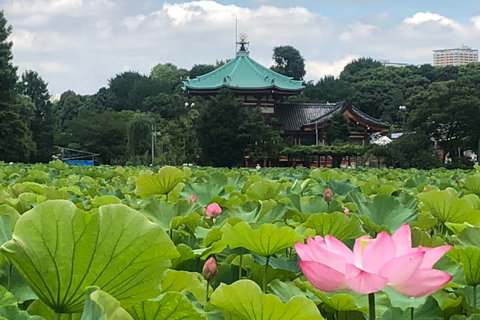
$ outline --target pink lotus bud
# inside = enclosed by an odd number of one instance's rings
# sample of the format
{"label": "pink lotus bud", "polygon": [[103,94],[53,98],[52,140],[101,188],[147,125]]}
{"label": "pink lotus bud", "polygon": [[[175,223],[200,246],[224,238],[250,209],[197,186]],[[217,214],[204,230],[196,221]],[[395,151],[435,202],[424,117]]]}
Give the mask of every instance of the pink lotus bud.
{"label": "pink lotus bud", "polygon": [[191,193],[188,199],[189,202],[193,203],[197,202],[197,199],[195,194],[193,193]]}
{"label": "pink lotus bud", "polygon": [[423,190],[423,192],[427,192],[428,191],[426,187],[424,187]]}
{"label": "pink lotus bud", "polygon": [[346,206],[344,209],[344,214],[348,216],[349,214],[350,213],[348,208]]}
{"label": "pink lotus bud", "polygon": [[206,217],[207,219],[212,218],[217,218],[222,213],[222,209],[220,207],[217,203],[211,203],[206,207],[205,211]]}
{"label": "pink lotus bud", "polygon": [[333,198],[333,193],[331,189],[327,187],[325,190],[324,195],[323,197],[326,202],[331,202]]}
{"label": "pink lotus bud", "polygon": [[205,280],[209,281],[213,279],[216,275],[218,270],[215,258],[213,256],[206,260],[206,261],[203,267],[202,272],[202,276],[203,276]]}

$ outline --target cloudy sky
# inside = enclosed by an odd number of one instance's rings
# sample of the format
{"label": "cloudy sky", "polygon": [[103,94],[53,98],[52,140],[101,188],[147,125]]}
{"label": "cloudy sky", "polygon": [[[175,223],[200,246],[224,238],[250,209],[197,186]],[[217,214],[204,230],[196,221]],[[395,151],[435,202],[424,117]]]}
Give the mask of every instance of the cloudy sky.
{"label": "cloudy sky", "polygon": [[246,33],[250,42],[250,56],[263,65],[270,66],[274,46],[291,45],[299,50],[306,62],[306,80],[317,80],[327,74],[338,75],[347,62],[362,56],[395,62],[418,64],[432,63],[432,50],[458,47],[465,45],[478,49],[480,45],[480,1],[472,0],[243,0],[189,1],[125,0],[2,0],[0,8],[14,31],[10,38],[13,43],[13,64],[19,67],[19,75],[25,70],[36,70],[48,84],[51,94],[58,94],[70,89],[80,94],[92,94],[108,84],[108,80],[121,72],[131,70],[147,75],[155,64],[171,62],[179,67],[189,69],[195,64],[204,63],[213,64],[217,60],[232,58],[235,54],[235,24],[237,19],[238,33]]}

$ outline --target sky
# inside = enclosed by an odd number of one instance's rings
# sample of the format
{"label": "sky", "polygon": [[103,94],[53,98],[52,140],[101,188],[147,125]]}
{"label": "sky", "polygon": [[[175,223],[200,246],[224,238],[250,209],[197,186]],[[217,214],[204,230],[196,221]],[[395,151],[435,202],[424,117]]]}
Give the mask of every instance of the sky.
{"label": "sky", "polygon": [[56,95],[71,90],[79,94],[94,94],[102,87],[108,87],[108,80],[125,71],[134,71],[148,75],[155,65],[168,62],[188,70],[195,64],[210,64],[235,57],[236,35],[244,33],[248,36],[250,57],[268,68],[272,65],[273,47],[290,45],[299,50],[306,63],[306,80],[316,82],[325,75],[338,76],[346,64],[361,57],[370,57],[377,60],[415,64],[432,63],[433,50],[468,46],[478,50],[480,46],[480,0],[249,0],[183,1],[123,0],[0,0],[0,7],[13,30],[9,38],[13,43],[13,64],[18,67],[19,76],[26,70],[36,71],[48,85],[49,93]]}

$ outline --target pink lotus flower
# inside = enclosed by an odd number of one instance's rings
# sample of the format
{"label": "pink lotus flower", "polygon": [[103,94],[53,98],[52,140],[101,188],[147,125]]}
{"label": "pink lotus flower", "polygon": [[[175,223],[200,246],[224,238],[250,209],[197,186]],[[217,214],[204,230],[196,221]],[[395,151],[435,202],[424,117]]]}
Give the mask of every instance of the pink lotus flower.
{"label": "pink lotus flower", "polygon": [[344,214],[348,216],[350,213],[349,209],[346,207],[344,207]]}
{"label": "pink lotus flower", "polygon": [[331,202],[333,198],[333,193],[331,189],[327,187],[324,192],[324,196],[323,197],[326,202]]}
{"label": "pink lotus flower", "polygon": [[212,218],[217,218],[222,213],[222,209],[220,207],[217,203],[211,203],[206,207],[205,211],[206,217],[207,219]]}
{"label": "pink lotus flower", "polygon": [[406,222],[391,236],[385,231],[380,232],[375,239],[371,239],[368,235],[357,238],[352,252],[346,245],[331,235],[326,235],[325,238],[318,236],[314,239],[308,238],[306,244],[296,243],[295,248],[300,258],[299,265],[308,281],[317,288],[323,291],[335,291],[341,289],[350,289],[363,294],[376,292],[387,286],[398,292],[407,296],[416,297],[424,296],[437,290],[451,279],[451,275],[441,270],[432,269],[435,262],[442,257],[444,253],[450,249],[450,244],[434,248],[419,247],[411,248],[411,230]]}
{"label": "pink lotus flower", "polygon": [[191,193],[188,199],[189,202],[193,203],[197,202],[197,199],[195,194],[193,193]]}
{"label": "pink lotus flower", "polygon": [[218,271],[217,264],[215,259],[213,256],[206,260],[206,261],[202,269],[202,276],[203,276],[205,280],[209,281],[213,279],[216,275]]}

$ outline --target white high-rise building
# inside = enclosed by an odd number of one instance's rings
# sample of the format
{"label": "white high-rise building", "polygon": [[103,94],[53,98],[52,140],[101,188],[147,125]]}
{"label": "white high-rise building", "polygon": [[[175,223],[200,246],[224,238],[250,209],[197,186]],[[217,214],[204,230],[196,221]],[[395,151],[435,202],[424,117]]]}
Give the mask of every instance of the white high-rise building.
{"label": "white high-rise building", "polygon": [[467,46],[462,46],[461,48],[445,49],[437,50],[433,50],[433,66],[446,66],[450,65],[454,66],[463,65],[473,62],[478,62],[478,50]]}

